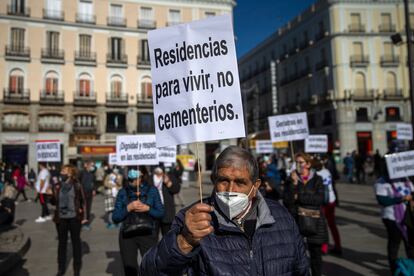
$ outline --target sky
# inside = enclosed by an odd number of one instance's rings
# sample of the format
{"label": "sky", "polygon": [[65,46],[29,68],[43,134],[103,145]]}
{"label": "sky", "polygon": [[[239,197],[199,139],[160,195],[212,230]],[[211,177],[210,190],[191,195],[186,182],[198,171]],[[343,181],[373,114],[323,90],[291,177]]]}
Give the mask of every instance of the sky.
{"label": "sky", "polygon": [[234,10],[234,26],[236,37],[237,37],[236,48],[238,58],[242,57],[246,53],[268,37],[273,33],[276,32],[279,27],[285,24],[317,0],[236,0],[237,4]]}

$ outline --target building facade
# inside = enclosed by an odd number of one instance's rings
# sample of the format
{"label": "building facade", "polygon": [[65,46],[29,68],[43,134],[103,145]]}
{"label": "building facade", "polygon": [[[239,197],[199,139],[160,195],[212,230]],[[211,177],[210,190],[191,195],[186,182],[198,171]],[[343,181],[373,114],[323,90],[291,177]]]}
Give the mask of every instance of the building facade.
{"label": "building facade", "polygon": [[[249,134],[268,130],[267,117],[271,115],[299,112],[307,112],[309,125],[311,134],[328,134],[330,149],[339,148],[342,156],[354,150],[366,153],[379,149],[384,154],[396,138],[396,124],[400,122],[411,122],[406,44],[394,45],[390,37],[398,32],[406,42],[405,33],[404,5],[402,0],[380,0],[376,1],[358,0],[320,0],[282,27],[278,31],[239,60],[239,69],[248,107]],[[410,22],[414,27],[414,14],[410,14]],[[414,2],[410,0],[411,6],[410,11],[414,11]]]}
{"label": "building facade", "polygon": [[[154,128],[150,66],[147,37],[148,30],[196,20],[211,16],[232,13],[235,2],[231,0],[85,0],[6,0],[0,2],[0,84],[4,91],[0,95],[0,154],[4,161],[36,166],[35,140],[59,140],[62,144],[63,163],[89,158],[106,160],[108,153],[115,151],[116,134],[139,134],[154,133]],[[204,154],[209,145],[203,145]]]}

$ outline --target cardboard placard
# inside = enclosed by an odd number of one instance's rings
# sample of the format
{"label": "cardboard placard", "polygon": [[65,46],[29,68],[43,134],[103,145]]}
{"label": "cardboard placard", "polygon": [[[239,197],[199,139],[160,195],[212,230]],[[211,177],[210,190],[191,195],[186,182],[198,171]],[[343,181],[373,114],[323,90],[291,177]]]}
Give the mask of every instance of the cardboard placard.
{"label": "cardboard placard", "polygon": [[116,143],[117,165],[127,166],[148,165],[158,165],[158,150],[156,146],[155,135],[125,135],[123,136],[117,136]]}
{"label": "cardboard placard", "polygon": [[60,141],[56,140],[40,140],[36,141],[36,160],[39,162],[60,162],[61,160]]}
{"label": "cardboard placard", "polygon": [[268,117],[270,134],[272,142],[278,142],[287,141],[302,140],[306,139],[309,135],[307,116],[305,112],[301,113],[296,113],[292,114],[280,115]]}
{"label": "cardboard placard", "polygon": [[328,152],[328,136],[326,135],[309,135],[305,140],[305,152],[310,153],[324,153]]}
{"label": "cardboard placard", "polygon": [[407,152],[403,152],[391,154],[386,155],[385,157],[387,165],[388,172],[391,179],[400,178],[406,177],[414,175],[414,151],[405,151]]}

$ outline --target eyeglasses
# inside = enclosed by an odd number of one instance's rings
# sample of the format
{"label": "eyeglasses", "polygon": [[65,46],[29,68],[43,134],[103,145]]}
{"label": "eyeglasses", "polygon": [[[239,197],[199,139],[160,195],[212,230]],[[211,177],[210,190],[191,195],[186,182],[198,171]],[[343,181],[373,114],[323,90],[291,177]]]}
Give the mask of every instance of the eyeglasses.
{"label": "eyeglasses", "polygon": [[303,165],[301,164],[306,164],[306,162],[304,161],[296,161],[296,164]]}

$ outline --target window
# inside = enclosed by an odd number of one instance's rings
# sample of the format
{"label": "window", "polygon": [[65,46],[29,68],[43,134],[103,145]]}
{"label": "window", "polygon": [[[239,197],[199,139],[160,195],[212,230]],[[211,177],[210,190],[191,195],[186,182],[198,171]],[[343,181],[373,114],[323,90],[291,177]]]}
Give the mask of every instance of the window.
{"label": "window", "polygon": [[145,39],[140,41],[140,52],[141,60],[144,61],[149,62],[149,53],[148,40]]}
{"label": "window", "polygon": [[52,31],[48,31],[47,34],[47,39],[46,44],[48,51],[53,52],[57,52],[59,49],[59,33],[57,32]]}
{"label": "window", "polygon": [[110,10],[111,17],[116,18],[122,18],[123,16],[122,9],[122,5],[118,5],[112,4],[111,3]]}
{"label": "window", "polygon": [[9,80],[9,93],[12,94],[23,94],[24,86],[24,76],[23,72],[19,69],[15,69],[10,73]]}
{"label": "window", "polygon": [[25,0],[11,0],[10,3],[10,10],[12,14],[25,14]]}
{"label": "window", "polygon": [[11,37],[10,39],[11,43],[11,47],[12,51],[23,51],[23,49],[25,45],[24,41],[25,35],[25,30],[20,28],[11,28]]}
{"label": "window", "polygon": [[79,79],[78,82],[78,96],[83,97],[90,97],[93,93],[92,94],[91,84],[91,80],[89,75],[87,74],[82,74]]}
{"label": "window", "polygon": [[107,113],[107,119],[106,132],[126,132],[126,114],[120,113]]}
{"label": "window", "polygon": [[151,22],[154,18],[153,9],[149,7],[141,7],[140,10],[140,18],[143,20],[151,20]]}
{"label": "window", "polygon": [[356,13],[352,13],[351,16],[351,26],[354,27],[360,27],[361,25],[361,18],[360,14]]}
{"label": "window", "polygon": [[355,96],[365,96],[366,94],[366,86],[365,75],[361,73],[357,73],[355,77]]}
{"label": "window", "polygon": [[178,24],[181,22],[181,14],[180,10],[169,10],[168,19],[169,25],[173,25]]}
{"label": "window", "polygon": [[44,94],[47,95],[57,95],[58,91],[58,75],[54,72],[49,72],[46,74],[45,83],[45,87]]}
{"label": "window", "polygon": [[386,28],[387,26],[390,31],[391,27],[391,14],[387,13],[382,13],[381,16],[381,22],[382,26]]}
{"label": "window", "polygon": [[81,128],[92,128],[96,127],[97,124],[97,120],[95,116],[91,115],[77,115],[75,116],[74,125],[76,129],[76,127]]}
{"label": "window", "polygon": [[384,42],[384,55],[385,57],[389,57],[390,58],[394,56],[394,51],[393,44],[390,42]]}
{"label": "window", "polygon": [[79,50],[80,56],[85,57],[90,57],[91,51],[91,37],[90,35],[80,34],[79,37]]}
{"label": "window", "polygon": [[125,45],[123,39],[121,38],[113,37],[109,39],[110,46],[109,44],[110,52],[110,58],[113,60],[122,60],[122,57],[124,50]]}
{"label": "window", "polygon": [[361,57],[363,56],[363,46],[362,42],[353,42],[353,52],[354,56]]}
{"label": "window", "polygon": [[362,108],[357,108],[356,111],[356,121],[359,122],[368,122],[369,120],[368,114],[368,110],[369,109],[365,108],[360,107]]}
{"label": "window", "polygon": [[122,78],[119,76],[115,76],[111,78],[111,97],[114,98],[120,98],[122,94]]}
{"label": "window", "polygon": [[401,120],[400,113],[400,109],[397,107],[387,107],[386,110],[386,121],[390,122],[399,121]]}
{"label": "window", "polygon": [[395,73],[389,72],[387,74],[386,80],[387,90],[395,91],[397,87],[397,82]]}
{"label": "window", "polygon": [[146,78],[141,82],[141,99],[145,101],[152,101],[152,86],[151,79],[147,78]]}
{"label": "window", "polygon": [[62,17],[62,0],[47,0],[46,3],[47,10],[46,8],[45,12],[46,10],[46,17],[49,18],[61,19]]}
{"label": "window", "polygon": [[325,111],[324,114],[323,120],[323,124],[324,126],[328,126],[331,125],[333,120],[332,119],[332,112],[330,111]]}
{"label": "window", "polygon": [[155,132],[154,123],[154,117],[153,113],[138,113],[138,122],[137,133],[153,133]]}
{"label": "window", "polygon": [[93,5],[92,1],[88,0],[80,0],[78,4],[78,19],[79,19],[84,22],[89,22],[94,21],[93,10]]}

